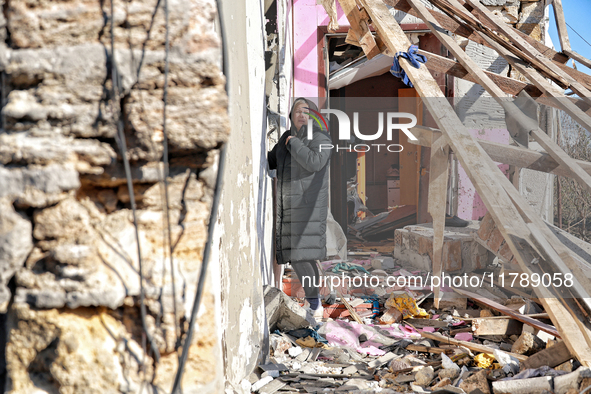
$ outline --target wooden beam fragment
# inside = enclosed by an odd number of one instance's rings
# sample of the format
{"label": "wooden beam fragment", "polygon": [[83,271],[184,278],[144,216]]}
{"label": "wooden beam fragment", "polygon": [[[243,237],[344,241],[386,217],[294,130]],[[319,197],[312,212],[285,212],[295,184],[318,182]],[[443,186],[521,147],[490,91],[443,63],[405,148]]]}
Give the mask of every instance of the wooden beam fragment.
{"label": "wooden beam fragment", "polygon": [[[479,35],[475,34],[472,30],[465,27],[449,17],[434,10],[430,10],[440,26],[454,34],[467,38],[470,40],[483,45],[488,46],[486,42],[483,41]],[[568,62],[568,57],[550,48],[521,32],[517,30],[518,34],[522,35],[523,38],[527,40],[539,50],[546,57],[561,64]],[[411,7],[407,0],[384,0],[384,3],[396,9],[417,17],[419,16]]]}
{"label": "wooden beam fragment", "polygon": [[557,337],[561,337],[561,334],[556,329],[556,328],[526,316],[510,309],[505,306],[483,297],[477,294],[461,289],[452,288],[458,293],[465,296],[489,308],[511,317],[517,320]]}
{"label": "wooden beam fragment", "polygon": [[522,361],[523,369],[535,369],[544,366],[548,366],[553,368],[573,358],[564,341],[560,341],[555,344],[531,356],[526,360]]}
{"label": "wooden beam fragment", "polygon": [[[441,342],[441,343],[459,346],[462,346],[470,350],[481,353],[493,354],[495,349],[487,346],[465,341],[458,340],[453,338],[446,337],[440,334],[424,332],[420,332],[421,336],[425,338],[430,339]],[[524,361],[529,357],[522,355],[518,354],[509,352],[502,352],[508,354],[514,357],[520,361]]]}
{"label": "wooden beam fragment", "polygon": [[451,349],[444,349],[436,347],[425,346],[412,344],[408,344],[405,350],[422,352],[427,353],[438,353],[436,354],[446,353],[450,352]]}
{"label": "wooden beam fragment", "polygon": [[[565,64],[568,60],[567,56],[554,50],[535,40],[519,30],[515,29],[516,33],[526,40],[547,58],[552,60],[554,64],[574,78],[584,84],[591,89],[591,76],[570,67]],[[429,11],[434,15],[440,26],[449,31],[460,36],[467,38],[477,43],[490,47],[490,44],[486,41],[478,34],[472,30],[460,24],[448,16],[434,10]],[[418,17],[416,13],[411,7],[407,0],[383,0],[386,4],[396,9]],[[480,21],[485,24],[487,21]]]}
{"label": "wooden beam fragment", "polygon": [[369,31],[368,21],[364,19],[359,9],[356,4],[355,0],[338,0],[342,8],[350,23],[350,30],[352,38],[356,39],[366,55],[368,59],[371,59],[379,54],[380,50],[370,30]]}
{"label": "wooden beam fragment", "polygon": [[[488,319],[493,319],[491,320],[500,319],[507,319],[507,316],[491,316],[487,317],[480,317],[466,318],[462,317],[461,319],[465,321],[473,321],[479,319],[483,319],[481,320]],[[538,313],[534,314],[526,314],[522,315],[524,316],[536,319],[549,319],[549,315],[546,313]]]}
{"label": "wooden beam fragment", "polygon": [[[520,92],[524,91],[534,98],[538,103],[559,109],[562,109],[555,100],[550,98],[537,87],[533,84],[521,81],[483,70],[488,77],[507,94],[513,96],[517,96]],[[426,65],[431,71],[444,73],[474,83],[478,83],[462,65],[458,62],[435,54],[424,50],[419,50],[419,53],[427,57],[428,60]],[[591,106],[582,100],[577,98],[569,97],[568,99],[583,111],[591,116]],[[384,73],[388,70],[384,68]]]}
{"label": "wooden beam fragment", "polygon": [[503,336],[520,335],[523,328],[523,323],[511,318],[497,319],[475,318],[477,319],[472,320],[472,328],[475,335],[499,335]]}
{"label": "wooden beam fragment", "polygon": [[585,57],[574,51],[569,49],[564,51],[571,59],[576,61],[589,68],[591,68],[591,60],[590,60]]}
{"label": "wooden beam fragment", "polygon": [[558,32],[559,39],[561,46],[563,52],[567,51],[571,49],[565,18],[562,5],[562,0],[553,0],[552,7],[553,5],[554,14]]}
{"label": "wooden beam fragment", "polygon": [[534,69],[527,65],[507,51],[501,46],[487,37],[483,36],[497,51],[503,57],[516,69],[530,80],[535,85],[547,95],[550,97],[556,98],[555,102],[560,108],[566,112],[582,126],[587,130],[591,130],[591,117],[569,100],[567,98],[561,90],[549,82]]}
{"label": "wooden beam fragment", "polygon": [[341,301],[345,306],[348,311],[350,312],[351,316],[356,322],[360,324],[364,324],[362,319],[359,316],[354,309],[346,300],[340,292],[338,292],[339,298],[340,296]]}
{"label": "wooden beam fragment", "polygon": [[476,10],[481,17],[486,19],[495,26],[495,30],[502,32],[514,44],[521,50],[530,57],[530,60],[544,71],[555,78],[559,81],[566,81],[570,86],[572,90],[579,94],[586,102],[591,103],[591,92],[577,80],[573,78],[551,62],[546,62],[544,56],[528,42],[516,33],[513,28],[508,26],[497,16],[491,12],[477,0],[464,0]]}
{"label": "wooden beam fragment", "polygon": [[535,139],[546,151],[552,158],[571,173],[571,177],[577,180],[581,186],[585,188],[591,193],[591,176],[583,170],[573,158],[572,158],[546,134],[538,130],[533,130],[529,132]]}
{"label": "wooden beam fragment", "polygon": [[[537,171],[567,177],[572,177],[572,172],[560,165],[549,154],[515,146],[497,143],[484,140],[476,140],[487,154],[496,162],[512,165]],[[433,133],[440,134],[440,130],[422,126],[416,126],[408,130],[418,139],[415,141],[408,141],[426,147],[431,147],[431,136]],[[574,160],[581,169],[591,176],[591,162],[580,160]]]}
{"label": "wooden beam fragment", "polygon": [[[432,138],[429,180],[428,210],[433,219],[433,250],[432,265],[433,275],[440,277],[442,269],[442,261],[444,237],[447,195],[449,147],[446,141],[446,137],[433,134]],[[440,286],[433,288],[434,294],[434,305],[438,310],[441,297],[440,294]]]}

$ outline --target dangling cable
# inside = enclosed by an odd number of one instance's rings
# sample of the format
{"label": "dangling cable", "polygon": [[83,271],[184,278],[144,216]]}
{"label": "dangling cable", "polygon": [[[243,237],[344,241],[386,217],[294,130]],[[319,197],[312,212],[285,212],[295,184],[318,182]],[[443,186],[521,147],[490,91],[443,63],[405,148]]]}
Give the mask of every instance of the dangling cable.
{"label": "dangling cable", "polygon": [[[208,227],[208,237],[205,245],[202,263],[196,292],[191,314],[188,330],[184,340],[183,350],[179,361],[179,365],[171,393],[176,394],[181,394],[181,382],[191,343],[195,323],[198,313],[207,272],[212,243],[215,224],[217,220],[217,215],[219,202],[222,186],[225,163],[227,144],[223,143],[220,149],[217,174]],[[216,0],[222,45],[222,68],[223,73],[226,78],[225,89],[228,94],[229,78],[227,43],[225,32],[223,14],[221,0]]]}
{"label": "dangling cable", "polygon": [[[159,350],[157,346],[148,330],[146,322],[146,308],[144,300],[145,294],[143,284],[144,280],[143,275],[141,250],[139,234],[139,229],[137,221],[135,198],[129,161],[127,157],[127,149],[121,116],[121,110],[119,101],[120,97],[119,82],[119,77],[116,66],[114,42],[114,1],[111,0],[110,9],[111,14],[110,27],[110,32],[111,36],[110,40],[111,48],[110,60],[111,64],[111,98],[113,106],[113,113],[117,123],[117,136],[116,140],[120,148],[125,171],[130,200],[133,216],[133,221],[135,229],[139,266],[140,286],[140,307],[142,326],[145,334],[150,344],[156,363],[160,358]],[[143,349],[145,355],[147,349]]]}

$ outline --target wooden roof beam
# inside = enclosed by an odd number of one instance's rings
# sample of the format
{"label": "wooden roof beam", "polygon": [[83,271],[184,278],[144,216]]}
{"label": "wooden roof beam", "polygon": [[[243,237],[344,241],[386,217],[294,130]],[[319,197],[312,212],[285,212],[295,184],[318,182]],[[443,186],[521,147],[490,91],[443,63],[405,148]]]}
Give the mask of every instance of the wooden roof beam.
{"label": "wooden roof beam", "polygon": [[591,104],[591,92],[577,80],[573,78],[558,67],[554,63],[545,61],[545,57],[535,48],[529,42],[519,35],[515,33],[517,30],[507,25],[497,16],[491,12],[477,0],[466,0],[467,3],[476,10],[479,16],[485,19],[490,23],[494,25],[494,30],[503,34],[520,49],[539,65],[542,64],[542,70],[555,74],[559,78],[565,80],[570,85],[571,89],[581,96],[586,102]]}
{"label": "wooden roof beam", "polygon": [[[484,140],[476,140],[479,144],[490,157],[493,161],[497,162],[546,173],[567,177],[572,177],[572,173],[562,166],[547,153],[533,150],[511,145],[497,143]],[[431,147],[432,134],[441,134],[440,130],[422,126],[416,126],[410,129],[410,130],[417,139],[416,141],[408,141],[426,147]],[[587,173],[591,176],[591,162],[579,160],[574,161]]]}
{"label": "wooden roof beam", "polygon": [[[563,108],[558,105],[554,99],[550,98],[536,86],[530,83],[507,77],[484,70],[482,71],[498,86],[506,93],[512,96],[516,96],[523,91],[524,91],[534,98],[538,103],[559,109]],[[428,61],[425,64],[431,71],[444,73],[474,83],[478,83],[460,63],[454,60],[423,50],[419,50],[419,53],[427,57]],[[572,102],[583,111],[591,116],[591,106],[578,98],[569,97],[568,100]]]}
{"label": "wooden roof beam", "polygon": [[554,14],[558,32],[559,39],[561,46],[562,51],[564,52],[571,49],[566,23],[561,0],[553,0],[552,7],[553,5]]}
{"label": "wooden roof beam", "polygon": [[[572,77],[583,83],[589,88],[591,88],[591,76],[570,67],[565,64],[568,60],[568,57],[538,42],[524,33],[516,29],[516,34],[520,35],[532,45],[547,58],[552,60],[555,64]],[[478,34],[444,14],[438,12],[430,9],[430,13],[434,16],[441,27],[453,33],[471,40],[482,45],[491,47],[486,41],[481,38]],[[413,10],[407,0],[383,0],[385,4],[399,10],[414,16],[418,17],[417,13]]]}

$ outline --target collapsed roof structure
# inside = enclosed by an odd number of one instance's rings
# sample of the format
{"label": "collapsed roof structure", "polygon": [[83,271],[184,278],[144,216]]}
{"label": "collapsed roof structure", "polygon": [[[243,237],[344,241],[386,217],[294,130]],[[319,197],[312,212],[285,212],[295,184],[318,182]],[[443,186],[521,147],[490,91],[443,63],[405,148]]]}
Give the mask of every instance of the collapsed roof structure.
{"label": "collapsed roof structure", "polygon": [[[417,134],[421,145],[431,147],[431,157],[428,202],[434,230],[433,253],[433,275],[440,275],[445,219],[445,206],[448,177],[448,156],[451,149],[466,171],[513,254],[512,262],[524,273],[573,275],[573,285],[569,287],[535,287],[535,292],[570,351],[585,367],[591,365],[591,285],[583,271],[589,267],[561,242],[497,166],[493,160],[520,167],[569,176],[591,191],[591,164],[572,159],[533,122],[526,108],[512,97],[528,99],[563,110],[586,129],[591,131],[591,77],[566,65],[569,58],[591,67],[591,61],[571,50],[560,0],[553,1],[562,50],[560,54],[505,23],[477,0],[430,0],[437,9],[428,9],[420,0],[338,0],[350,23],[347,41],[361,47],[369,60],[381,53],[392,55],[407,52],[412,44],[385,5],[421,18],[431,31],[454,56],[458,62],[423,51],[419,52],[429,59],[425,66],[416,69],[407,59],[400,59],[400,64],[410,79],[439,128],[414,127],[413,131]],[[477,143],[463,124],[429,71],[442,72],[480,84],[504,109],[511,135],[520,146],[497,146]],[[530,82],[525,82],[484,71],[463,50],[447,32],[464,37],[493,49]],[[526,149],[530,136],[545,149],[546,155]],[[578,97],[565,96],[565,89],[571,89]],[[330,2],[324,2],[330,16]],[[436,307],[439,294],[436,288]]]}

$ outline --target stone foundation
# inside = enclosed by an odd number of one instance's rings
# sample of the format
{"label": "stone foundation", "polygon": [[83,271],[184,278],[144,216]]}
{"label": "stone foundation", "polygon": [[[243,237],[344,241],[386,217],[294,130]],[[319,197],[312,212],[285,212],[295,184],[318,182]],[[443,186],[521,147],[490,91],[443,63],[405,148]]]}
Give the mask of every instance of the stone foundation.
{"label": "stone foundation", "polygon": [[[456,273],[471,272],[478,269],[483,269],[491,262],[494,257],[490,252],[476,242],[474,238],[478,230],[478,222],[473,222],[467,227],[445,227],[442,257],[442,271],[449,273]],[[432,272],[433,236],[432,224],[411,225],[395,231],[395,240],[394,257],[404,263],[408,263],[422,270]]]}

